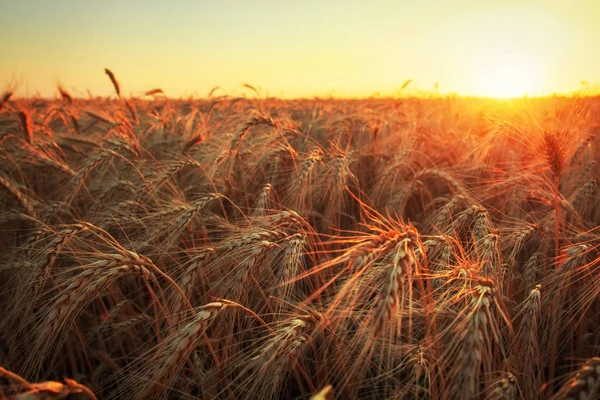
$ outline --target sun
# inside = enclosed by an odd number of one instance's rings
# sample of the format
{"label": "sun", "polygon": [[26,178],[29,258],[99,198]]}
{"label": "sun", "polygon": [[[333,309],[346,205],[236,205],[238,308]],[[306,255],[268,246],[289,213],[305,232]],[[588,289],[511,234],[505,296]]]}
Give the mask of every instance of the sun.
{"label": "sun", "polygon": [[526,95],[535,95],[539,88],[539,75],[541,72],[535,61],[528,57],[516,54],[501,54],[488,58],[478,71],[476,72],[477,86],[476,90],[478,95],[487,97],[504,98],[520,97]]}
{"label": "sun", "polygon": [[553,16],[535,12],[523,8],[522,13],[507,10],[495,12],[474,12],[458,30],[456,38],[460,46],[457,56],[462,58],[469,75],[468,81],[469,91],[478,96],[502,98],[521,97],[525,95],[543,95],[548,93],[549,79],[555,69],[554,56],[560,43],[554,44],[546,37],[558,29]]}

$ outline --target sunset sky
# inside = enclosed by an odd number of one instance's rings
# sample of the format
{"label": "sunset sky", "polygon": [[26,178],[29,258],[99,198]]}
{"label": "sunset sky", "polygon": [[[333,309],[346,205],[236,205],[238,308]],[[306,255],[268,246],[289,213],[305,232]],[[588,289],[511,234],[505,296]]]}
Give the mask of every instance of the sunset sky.
{"label": "sunset sky", "polygon": [[2,0],[0,16],[0,78],[4,86],[17,86],[19,95],[55,96],[58,81],[75,94],[85,96],[88,89],[95,95],[109,95],[113,88],[103,71],[106,66],[115,73],[125,94],[138,95],[149,89],[160,87],[171,97],[195,95],[204,97],[214,86],[221,86],[220,94],[238,94],[244,92],[241,84],[245,82],[261,88],[265,95],[295,97],[334,94],[342,96],[367,96],[377,92],[385,95],[396,93],[404,81],[412,78],[420,90],[432,90],[437,81],[441,93],[454,92],[467,95],[513,96],[527,94],[569,93],[579,88],[583,79],[595,90],[600,82],[600,0],[507,0],[497,1],[463,0],[385,1],[321,0],[283,1],[269,0],[159,1]]}

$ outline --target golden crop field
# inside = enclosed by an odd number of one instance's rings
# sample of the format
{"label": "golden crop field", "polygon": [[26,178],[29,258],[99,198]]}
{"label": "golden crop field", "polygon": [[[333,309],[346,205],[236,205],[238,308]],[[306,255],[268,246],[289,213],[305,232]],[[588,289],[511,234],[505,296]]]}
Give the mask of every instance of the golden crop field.
{"label": "golden crop field", "polygon": [[600,221],[599,190],[600,99],[588,97],[554,97],[501,100],[456,97],[282,100],[274,98],[209,97],[201,100],[169,99],[156,89],[147,96],[80,99],[61,88],[60,100],[3,98],[0,114],[0,397],[19,399],[97,398],[102,399],[539,399],[592,399],[600,397]]}

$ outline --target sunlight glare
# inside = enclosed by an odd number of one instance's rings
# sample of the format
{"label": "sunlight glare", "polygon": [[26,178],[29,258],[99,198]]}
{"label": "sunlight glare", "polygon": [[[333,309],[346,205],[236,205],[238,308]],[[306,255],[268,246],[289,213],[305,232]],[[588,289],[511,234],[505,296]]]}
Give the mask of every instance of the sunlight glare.
{"label": "sunlight glare", "polygon": [[546,94],[552,90],[548,79],[555,67],[557,54],[565,53],[565,44],[561,38],[568,37],[569,30],[565,24],[560,24],[553,16],[524,9],[519,12],[514,11],[475,13],[469,17],[469,21],[457,29],[455,40],[461,44],[460,51],[466,61],[465,67],[470,71],[470,93],[480,96],[504,98]]}
{"label": "sunlight glare", "polygon": [[519,97],[525,95],[533,95],[538,88],[538,80],[536,74],[539,70],[533,61],[530,61],[518,56],[510,55],[498,55],[498,57],[490,59],[486,66],[478,73],[478,86],[477,91],[479,95],[490,97],[502,98]]}

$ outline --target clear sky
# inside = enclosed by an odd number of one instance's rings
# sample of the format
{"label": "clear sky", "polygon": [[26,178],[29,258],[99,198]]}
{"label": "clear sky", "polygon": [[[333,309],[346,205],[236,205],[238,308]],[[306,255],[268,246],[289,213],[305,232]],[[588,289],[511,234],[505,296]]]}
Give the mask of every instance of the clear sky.
{"label": "clear sky", "polygon": [[55,96],[57,81],[76,94],[84,95],[88,89],[95,95],[108,95],[112,89],[103,69],[109,67],[120,81],[123,93],[136,95],[159,86],[171,97],[192,95],[205,96],[215,85],[223,88],[220,94],[240,93],[243,81],[262,88],[264,94],[289,97],[335,94],[347,96],[362,96],[374,93],[394,94],[406,79],[413,79],[420,89],[432,90],[437,81],[441,92],[502,96],[574,91],[583,79],[593,87],[600,82],[600,0],[412,0],[408,1],[364,0],[228,0],[196,1],[176,0],[161,2],[154,0],[0,0],[0,85],[18,84],[20,94]]}

